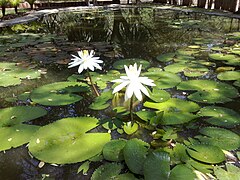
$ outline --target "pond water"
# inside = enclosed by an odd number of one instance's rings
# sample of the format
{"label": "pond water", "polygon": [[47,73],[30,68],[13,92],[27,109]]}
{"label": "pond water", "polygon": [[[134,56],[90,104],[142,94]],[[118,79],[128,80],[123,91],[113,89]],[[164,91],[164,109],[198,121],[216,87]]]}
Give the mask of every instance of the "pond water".
{"label": "pond water", "polygon": [[[201,129],[207,131],[209,127],[215,127],[216,131],[224,130],[234,132],[234,137],[226,135],[230,140],[235,146],[219,148],[231,151],[239,159],[239,149],[240,99],[238,94],[240,85],[240,50],[239,20],[216,16],[211,16],[198,13],[187,13],[169,10],[162,10],[155,7],[147,8],[140,7],[134,8],[87,10],[59,13],[46,16],[38,21],[27,24],[14,26],[1,29],[0,44],[0,71],[2,78],[0,78],[0,109],[16,106],[36,106],[46,109],[48,113],[24,124],[43,126],[67,117],[88,116],[95,117],[105,122],[111,121],[108,125],[96,127],[92,132],[108,132],[111,128],[111,136],[114,140],[120,137],[128,139],[138,138],[150,143],[152,149],[167,146],[167,143],[184,143],[183,139],[191,141],[198,141],[211,144],[215,140],[215,147],[222,143],[215,135],[212,141],[203,138],[204,132],[200,133]],[[55,82],[80,80],[85,78],[77,75],[77,68],[67,69],[72,54],[76,55],[80,49],[94,49],[96,53],[103,61],[103,70],[91,74],[101,93],[111,90],[112,84],[106,76],[116,79],[120,78],[118,72],[125,73],[117,61],[124,59],[128,62],[137,62],[141,61],[148,64],[143,66],[142,74],[156,81],[157,88],[153,94],[154,98],[146,98],[144,102],[136,105],[134,111],[141,111],[144,115],[139,114],[135,115],[139,127],[136,133],[127,135],[121,126],[113,128],[116,124],[111,124],[117,113],[112,113],[113,105],[106,109],[94,110],[88,107],[95,101],[91,93],[81,92],[83,100],[61,106],[39,103],[33,95],[29,96],[33,89]],[[81,163],[54,166],[46,164],[40,169],[39,160],[31,156],[25,144],[19,147],[0,152],[0,175],[2,179],[42,179],[49,177],[55,179],[90,179],[92,172],[105,161],[99,162],[92,162],[87,175],[76,174]],[[155,125],[146,120],[144,112],[154,111],[167,111],[162,122]],[[17,73],[30,70],[32,74],[28,77]],[[152,137],[153,131],[157,131],[161,138]],[[129,119],[128,114],[120,119],[126,123]],[[4,62],[18,63],[14,67],[4,64]],[[163,104],[161,108],[155,104],[167,102],[173,105]],[[14,75],[4,76],[7,71],[13,71]],[[181,122],[176,122],[180,114],[186,114],[183,118],[179,117]],[[188,105],[183,104],[188,100],[195,103]],[[182,111],[181,106],[187,106],[188,111]],[[240,166],[236,159],[232,164]],[[201,162],[197,157],[188,152],[195,159]],[[188,110],[196,106],[200,106],[195,110]],[[215,120],[208,120],[209,117],[215,117]],[[0,137],[5,137],[4,133],[0,133]],[[107,103],[111,104],[111,96]],[[203,163],[216,164],[207,161]],[[192,166],[199,170],[199,166]],[[222,116],[226,118],[226,122],[223,120]],[[213,115],[216,110],[218,115]],[[124,172],[128,171],[125,166]],[[175,165],[173,161],[171,168]]]}

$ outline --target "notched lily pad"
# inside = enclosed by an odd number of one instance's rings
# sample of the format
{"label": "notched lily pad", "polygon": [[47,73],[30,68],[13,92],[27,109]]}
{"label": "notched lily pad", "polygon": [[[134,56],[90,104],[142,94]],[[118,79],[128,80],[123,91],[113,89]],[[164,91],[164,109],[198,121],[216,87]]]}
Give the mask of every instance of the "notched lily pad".
{"label": "notched lily pad", "polygon": [[0,151],[7,150],[13,147],[14,148],[20,146],[29,142],[31,137],[39,128],[39,126],[27,125],[23,124],[19,124],[12,127],[4,127],[0,128],[0,139],[1,137]]}
{"label": "notched lily pad", "polygon": [[225,80],[227,81],[231,80],[229,81],[234,80],[240,80],[240,71],[224,71],[226,72],[222,72],[217,75],[217,78],[221,80]]}
{"label": "notched lily pad", "polygon": [[110,103],[108,103],[108,99],[109,100],[113,98],[113,95],[111,91],[107,91],[102,93],[101,94],[100,96],[95,98],[95,100],[89,107],[90,109],[97,110],[101,110],[105,109],[110,106]]}
{"label": "notched lily pad", "polygon": [[240,124],[240,114],[239,114],[231,109],[226,108],[222,107],[212,106],[207,106],[203,108],[198,112],[199,117],[200,116],[205,117],[211,117],[205,120],[205,121],[211,124],[223,127],[233,127]]}
{"label": "notched lily pad", "polygon": [[142,68],[145,69],[147,69],[150,65],[151,64],[147,61],[143,59],[133,58],[129,59],[125,59],[114,62],[113,66],[114,68],[119,70],[124,69],[124,65],[128,66],[130,65],[134,65],[134,63],[137,63],[138,67],[141,63],[142,64]]}
{"label": "notched lily pad", "polygon": [[32,101],[43,105],[50,106],[58,106],[71,104],[81,100],[83,98],[79,95],[74,94],[72,93],[79,92],[85,92],[89,90],[88,85],[78,82],[55,82],[57,83],[48,84],[35,89],[32,91],[30,96]]}
{"label": "notched lily pad", "polygon": [[25,122],[38,118],[47,114],[47,111],[44,109],[40,107],[22,106],[14,106],[16,107],[12,107],[1,109],[0,110],[0,115],[1,113],[0,120],[0,127],[7,127],[12,126],[18,124],[22,122]]}
{"label": "notched lily pad", "polygon": [[221,149],[219,147],[210,145],[198,144],[200,145],[196,144],[198,145],[192,145],[188,147],[187,151],[190,156],[195,159],[202,162],[209,163],[219,163],[225,160],[225,156]]}
{"label": "notched lily pad", "polygon": [[239,135],[236,134],[229,130],[221,128],[211,127],[205,127],[200,130],[200,133],[205,136],[196,136],[195,138],[199,139],[202,143],[207,144],[213,145],[225,150],[234,150],[239,148],[240,146],[240,139]]}
{"label": "notched lily pad", "polygon": [[96,155],[101,152],[103,147],[111,138],[110,134],[106,133],[85,133],[88,131],[96,127],[98,123],[97,119],[90,117],[78,117],[74,118],[65,118],[57,121],[51,124],[41,127],[34,135],[31,140],[29,144],[29,150],[32,154],[36,158],[45,162],[51,163],[64,164],[80,162],[84,161]]}

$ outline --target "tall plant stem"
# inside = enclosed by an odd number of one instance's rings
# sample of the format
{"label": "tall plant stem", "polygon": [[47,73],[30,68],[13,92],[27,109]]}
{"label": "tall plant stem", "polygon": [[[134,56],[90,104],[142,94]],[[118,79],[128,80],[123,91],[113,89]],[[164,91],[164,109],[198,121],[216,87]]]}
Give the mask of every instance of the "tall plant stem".
{"label": "tall plant stem", "polygon": [[131,121],[133,124],[133,95],[130,100],[130,115]]}
{"label": "tall plant stem", "polygon": [[100,96],[100,95],[97,89],[92,80],[91,76],[89,72],[89,70],[87,70],[88,75],[92,88],[93,89],[95,94],[97,97]]}

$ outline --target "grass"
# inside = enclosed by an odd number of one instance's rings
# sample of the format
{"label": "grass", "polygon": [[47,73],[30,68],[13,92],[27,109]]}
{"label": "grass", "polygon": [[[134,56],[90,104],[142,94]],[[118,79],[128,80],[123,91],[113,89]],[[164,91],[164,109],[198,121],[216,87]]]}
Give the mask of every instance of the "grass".
{"label": "grass", "polygon": [[[6,12],[5,15],[15,15],[15,13],[14,8],[6,8]],[[25,9],[21,8],[21,10],[19,7],[18,12],[19,13],[24,13],[29,11],[29,9]],[[0,18],[4,17],[2,15],[2,11],[0,11]]]}

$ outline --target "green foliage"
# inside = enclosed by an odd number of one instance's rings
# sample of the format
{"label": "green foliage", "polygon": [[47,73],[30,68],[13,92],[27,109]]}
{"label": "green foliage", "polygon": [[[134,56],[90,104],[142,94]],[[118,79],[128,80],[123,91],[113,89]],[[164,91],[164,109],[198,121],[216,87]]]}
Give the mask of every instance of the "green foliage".
{"label": "green foliage", "polygon": [[137,174],[143,174],[143,165],[146,159],[146,156],[148,152],[149,144],[146,143],[138,139],[132,139],[128,141],[127,142],[123,150],[125,162],[129,169],[130,170],[134,173]]}
{"label": "green foliage", "polygon": [[170,171],[170,158],[168,154],[169,153],[158,151],[154,151],[151,153],[149,153],[144,163],[144,179],[148,180],[159,179],[168,179],[168,178]]}
{"label": "green foliage", "polygon": [[48,84],[35,89],[31,92],[31,96],[30,96],[32,101],[43,105],[50,106],[59,106],[71,104],[81,100],[83,98],[80,96],[73,93],[80,92],[84,92],[88,91],[88,87],[86,84],[77,82],[55,82],[57,83]]}
{"label": "green foliage", "polygon": [[224,153],[222,151],[219,147],[210,145],[199,144],[195,144],[195,145],[188,146],[187,151],[190,156],[195,159],[202,162],[209,163],[219,163],[224,161],[225,159]]}
{"label": "green foliage", "polygon": [[147,61],[143,59],[133,58],[131,59],[124,59],[114,62],[113,65],[114,68],[119,70],[124,69],[124,65],[128,66],[130,65],[134,65],[134,63],[137,63],[138,67],[141,63],[142,65],[142,69],[147,69],[150,65],[151,64]]}
{"label": "green foliage", "polygon": [[31,140],[29,144],[29,150],[33,155],[35,157],[45,162],[61,164],[73,163],[80,162],[84,161],[96,155],[101,152],[103,147],[110,139],[110,134],[106,133],[85,133],[88,131],[96,127],[99,120],[89,117],[78,117],[76,118],[65,118],[53,123],[46,126],[40,128],[34,135]]}
{"label": "green foliage", "polygon": [[216,175],[217,179],[222,180],[239,180],[240,178],[240,169],[237,167],[231,164],[228,164],[227,162],[226,167],[227,171],[222,168],[218,166],[215,166],[214,169],[214,174]]}
{"label": "green foliage", "polygon": [[181,165],[183,164],[179,165],[178,165],[174,167],[171,171],[169,178],[169,180],[193,180],[197,179],[196,175],[193,171],[193,170],[189,168],[185,165]]}
{"label": "green foliage", "polygon": [[101,110],[105,109],[110,106],[110,103],[108,103],[109,100],[113,98],[113,96],[112,91],[108,91],[101,93],[101,95],[100,96],[95,98],[95,100],[89,107],[90,109],[97,110]]}

